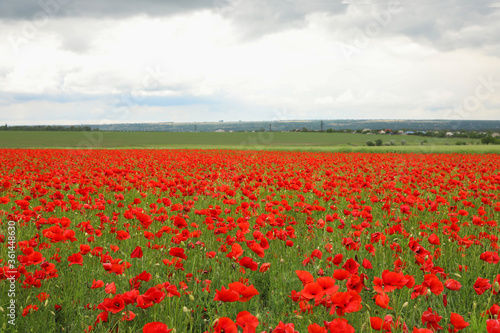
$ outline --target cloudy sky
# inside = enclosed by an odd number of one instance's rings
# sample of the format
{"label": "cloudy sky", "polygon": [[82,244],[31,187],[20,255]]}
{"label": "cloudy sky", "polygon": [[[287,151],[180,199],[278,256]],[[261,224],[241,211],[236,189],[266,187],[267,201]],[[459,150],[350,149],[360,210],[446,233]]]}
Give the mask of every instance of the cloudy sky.
{"label": "cloudy sky", "polygon": [[500,119],[500,0],[407,0],[393,1],[371,0],[42,0],[0,0],[0,122],[10,124],[83,124],[157,122],[320,119]]}

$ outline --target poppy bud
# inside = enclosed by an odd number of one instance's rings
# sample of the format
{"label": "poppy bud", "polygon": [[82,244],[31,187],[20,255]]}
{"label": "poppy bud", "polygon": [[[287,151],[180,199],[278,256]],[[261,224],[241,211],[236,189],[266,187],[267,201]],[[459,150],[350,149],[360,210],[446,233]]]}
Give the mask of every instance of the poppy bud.
{"label": "poppy bud", "polygon": [[402,308],[404,308],[410,304],[407,302],[405,302],[402,306]]}
{"label": "poppy bud", "polygon": [[182,312],[188,313],[191,311],[185,306],[184,306],[182,310],[184,311]]}
{"label": "poppy bud", "polygon": [[191,294],[189,294],[189,299],[192,301],[196,300],[195,299],[193,295]]}
{"label": "poppy bud", "polygon": [[497,294],[500,290],[500,283],[497,281],[495,281],[493,285],[493,289]]}

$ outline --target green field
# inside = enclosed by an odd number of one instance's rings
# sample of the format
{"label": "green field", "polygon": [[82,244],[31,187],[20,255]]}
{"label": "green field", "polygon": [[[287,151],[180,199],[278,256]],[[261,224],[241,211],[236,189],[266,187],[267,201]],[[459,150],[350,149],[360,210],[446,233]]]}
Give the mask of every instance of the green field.
{"label": "green field", "polygon": [[[302,132],[295,133],[289,132],[234,132],[230,133],[200,132],[195,133],[181,132],[73,132],[63,131],[59,132],[41,131],[1,131],[0,136],[0,148],[78,148],[82,149],[121,148],[218,149],[298,150],[331,151],[359,151],[382,152],[441,152],[500,153],[500,146],[480,145],[480,141],[476,139],[450,138],[427,138],[415,136],[368,135],[362,134]],[[366,140],[374,141],[380,138],[385,145],[378,147],[366,147]],[[456,142],[464,142],[468,144],[457,146]],[[393,141],[394,145],[386,145]],[[402,145],[403,139],[407,144]]]}

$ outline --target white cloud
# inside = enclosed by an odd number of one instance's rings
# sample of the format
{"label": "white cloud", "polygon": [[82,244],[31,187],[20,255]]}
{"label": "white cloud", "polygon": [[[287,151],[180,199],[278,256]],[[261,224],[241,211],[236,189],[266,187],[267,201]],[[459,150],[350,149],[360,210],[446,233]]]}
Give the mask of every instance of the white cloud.
{"label": "white cloud", "polygon": [[[319,12],[310,8],[281,12],[277,6],[270,11],[278,17],[279,27],[270,27],[266,33],[251,33],[253,38],[243,38],[256,25],[249,20],[259,9],[253,8],[253,14],[242,11],[249,4],[241,4],[230,11],[202,10],[153,17],[144,15],[91,18],[84,16],[51,18],[29,38],[22,34],[28,21],[0,21],[0,29],[4,32],[0,37],[0,117],[11,124],[62,123],[74,124],[107,121],[203,121],[216,119],[249,120],[280,119],[280,110],[286,110],[287,118],[433,118],[446,117],[443,110],[448,110],[474,92],[480,76],[492,75],[500,82],[500,60],[488,43],[493,28],[476,20],[472,24],[459,27],[465,33],[458,44],[459,35],[444,26],[434,38],[434,30],[401,33],[410,26],[403,19],[416,21],[410,10],[397,16],[378,34],[349,58],[342,52],[341,45],[353,47],[352,29],[365,27],[377,12],[373,7]],[[470,115],[472,119],[498,119],[500,92],[499,87]],[[444,40],[455,45],[480,43],[477,48],[436,48],[429,40]],[[456,18],[446,20],[452,27],[458,24]],[[135,110],[124,117],[123,107]],[[19,38],[24,42],[13,48]],[[428,14],[433,17],[436,13],[431,9]],[[244,21],[249,31],[243,29]]]}

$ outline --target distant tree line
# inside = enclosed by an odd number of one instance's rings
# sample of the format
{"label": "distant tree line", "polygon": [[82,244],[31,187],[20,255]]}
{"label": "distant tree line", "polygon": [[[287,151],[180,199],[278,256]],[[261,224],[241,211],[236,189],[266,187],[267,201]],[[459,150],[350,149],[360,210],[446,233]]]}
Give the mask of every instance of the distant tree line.
{"label": "distant tree line", "polygon": [[493,144],[497,145],[500,144],[500,138],[498,137],[493,137],[489,135],[481,139],[481,142],[484,144]]}
{"label": "distant tree line", "polygon": [[0,126],[0,130],[5,131],[61,131],[86,131],[99,130],[97,129],[93,129],[89,126],[62,126],[46,125],[24,126],[8,126],[6,123],[4,126]]}

